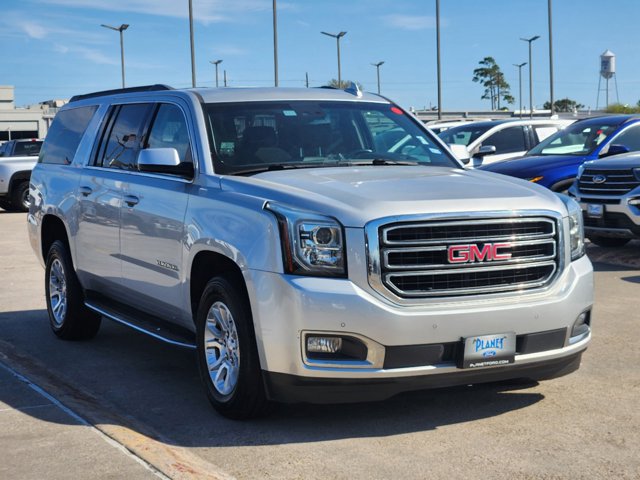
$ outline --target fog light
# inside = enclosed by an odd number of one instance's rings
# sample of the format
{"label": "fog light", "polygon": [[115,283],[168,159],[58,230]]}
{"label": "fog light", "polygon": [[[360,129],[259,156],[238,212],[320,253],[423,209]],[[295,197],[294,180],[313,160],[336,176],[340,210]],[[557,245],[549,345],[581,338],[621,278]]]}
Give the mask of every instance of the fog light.
{"label": "fog light", "polygon": [[579,315],[574,323],[571,333],[571,338],[575,337],[582,336],[586,335],[589,331],[590,327],[590,312],[584,312]]}
{"label": "fog light", "polygon": [[339,352],[342,346],[342,339],[338,337],[329,337],[311,336],[307,336],[307,351],[310,353],[335,353]]}

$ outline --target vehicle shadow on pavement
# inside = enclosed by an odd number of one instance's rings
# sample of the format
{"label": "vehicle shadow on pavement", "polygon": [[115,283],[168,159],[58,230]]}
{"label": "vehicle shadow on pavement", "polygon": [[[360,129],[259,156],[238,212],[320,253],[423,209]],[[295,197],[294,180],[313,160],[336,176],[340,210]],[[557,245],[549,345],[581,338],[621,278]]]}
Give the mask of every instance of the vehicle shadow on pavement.
{"label": "vehicle shadow on pavement", "polygon": [[[59,340],[50,332],[45,310],[0,312],[0,362],[27,378],[91,424],[119,425],[170,445],[190,447],[253,446],[303,443],[359,437],[382,437],[435,429],[443,426],[474,421],[529,407],[543,400],[543,394],[531,390],[537,383],[520,384],[499,383],[406,393],[382,402],[334,405],[279,405],[269,417],[241,422],[229,420],[217,414],[207,401],[196,371],[194,352],[169,346],[114,323],[105,320],[97,337],[90,342],[66,342]],[[20,408],[19,399],[5,397],[0,384],[0,401],[16,409]],[[38,409],[23,412],[38,419]]]}

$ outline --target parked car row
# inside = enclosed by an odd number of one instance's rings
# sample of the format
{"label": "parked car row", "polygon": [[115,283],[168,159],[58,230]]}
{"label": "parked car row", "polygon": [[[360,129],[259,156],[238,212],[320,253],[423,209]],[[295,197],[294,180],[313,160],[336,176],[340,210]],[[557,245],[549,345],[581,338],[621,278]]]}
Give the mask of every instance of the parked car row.
{"label": "parked car row", "polygon": [[[523,156],[480,166],[480,169],[528,180],[560,193],[565,193],[575,198],[581,205],[586,236],[594,244],[605,247],[617,247],[625,245],[633,238],[640,238],[640,152],[640,117],[629,115],[611,115],[580,120],[550,136],[531,149]],[[486,145],[479,144],[474,147],[480,152],[487,149]],[[445,142],[447,134],[456,129],[451,129],[444,133]],[[464,126],[471,129],[473,125]]]}
{"label": "parked car row", "polygon": [[3,143],[0,147],[0,208],[7,210],[29,211],[29,180],[32,170],[36,163],[43,141],[38,139],[18,139]]}
{"label": "parked car row", "polygon": [[550,136],[560,131],[572,122],[572,120],[548,119],[523,119],[519,120],[509,119],[468,123],[447,129],[438,134],[443,141],[448,144],[453,153],[464,163],[471,167],[476,167],[503,160],[519,157]]}

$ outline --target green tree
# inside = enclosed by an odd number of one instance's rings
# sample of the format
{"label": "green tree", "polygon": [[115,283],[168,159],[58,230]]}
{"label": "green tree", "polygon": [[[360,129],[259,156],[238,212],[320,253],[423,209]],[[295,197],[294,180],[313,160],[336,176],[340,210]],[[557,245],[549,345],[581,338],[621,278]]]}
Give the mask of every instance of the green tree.
{"label": "green tree", "polygon": [[[573,100],[568,98],[558,100],[554,101],[554,112],[572,112],[579,109],[584,108],[584,104],[580,104]],[[548,101],[543,104],[543,109],[550,110],[551,108],[551,103]]]}
{"label": "green tree", "polygon": [[490,100],[492,110],[501,109],[501,101],[508,104],[513,104],[515,100],[510,91],[510,86],[506,81],[503,73],[493,57],[486,57],[479,62],[480,67],[476,68],[473,72],[473,81],[482,85],[485,89],[481,98]]}
{"label": "green tree", "polygon": [[[339,84],[337,79],[331,79],[331,81],[326,85],[333,88],[334,88],[343,90],[347,88],[351,85],[352,81],[350,80],[341,80],[340,84]],[[353,82],[357,84],[360,89],[360,90],[364,90],[362,84],[359,82]]]}

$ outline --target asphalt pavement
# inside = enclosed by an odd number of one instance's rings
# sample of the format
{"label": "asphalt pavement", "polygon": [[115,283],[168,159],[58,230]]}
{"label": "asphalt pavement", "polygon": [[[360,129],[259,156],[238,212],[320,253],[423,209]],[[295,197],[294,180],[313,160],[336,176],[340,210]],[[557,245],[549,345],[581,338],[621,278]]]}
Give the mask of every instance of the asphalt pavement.
{"label": "asphalt pavement", "polygon": [[640,478],[640,371],[637,367],[640,357],[634,334],[639,316],[640,241],[618,250],[587,247],[596,268],[596,299],[593,341],[578,372],[556,380],[522,385],[491,384],[404,394],[384,402],[349,405],[309,405],[281,406],[270,418],[238,423],[218,416],[209,405],[198,381],[193,352],[166,345],[105,320],[99,335],[91,342],[62,342],[49,332],[44,300],[43,271],[28,245],[24,214],[0,214],[0,478],[190,478],[289,479],[468,478],[480,476],[504,479],[523,478]]}

